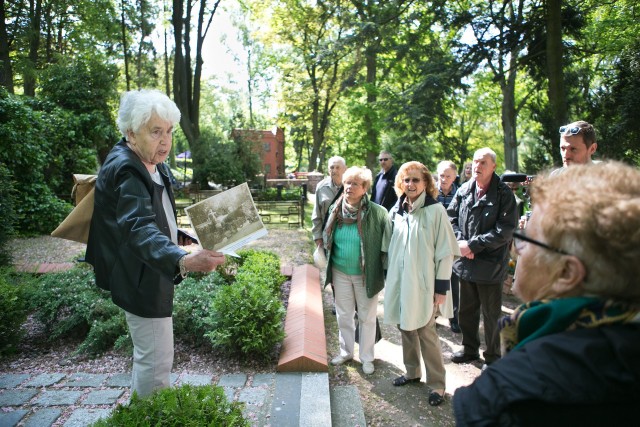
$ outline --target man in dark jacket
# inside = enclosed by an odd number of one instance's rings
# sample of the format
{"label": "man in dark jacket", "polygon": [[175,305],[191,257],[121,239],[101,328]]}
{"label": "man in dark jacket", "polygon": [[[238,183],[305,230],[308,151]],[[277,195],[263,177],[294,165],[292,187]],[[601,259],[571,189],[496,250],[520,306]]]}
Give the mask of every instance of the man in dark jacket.
{"label": "man in dark jacket", "polygon": [[381,151],[378,157],[379,162],[382,170],[377,174],[373,182],[371,200],[375,203],[384,206],[389,211],[395,204],[397,200],[397,196],[394,189],[395,180],[397,172],[397,168],[394,166],[393,157],[388,151]]}
{"label": "man in dark jacket", "polygon": [[460,187],[447,209],[449,217],[457,237],[462,256],[454,264],[453,270],[460,279],[459,325],[463,335],[463,350],[455,353],[451,360],[455,363],[463,363],[479,359],[479,325],[481,309],[483,315],[486,349],[483,355],[485,364],[489,365],[500,357],[500,342],[498,334],[497,322],[501,314],[502,296],[502,286],[507,274],[509,244],[517,224],[516,201],[510,188],[502,182],[495,172],[496,166],[496,154],[490,148],[481,148],[474,153],[472,179]]}

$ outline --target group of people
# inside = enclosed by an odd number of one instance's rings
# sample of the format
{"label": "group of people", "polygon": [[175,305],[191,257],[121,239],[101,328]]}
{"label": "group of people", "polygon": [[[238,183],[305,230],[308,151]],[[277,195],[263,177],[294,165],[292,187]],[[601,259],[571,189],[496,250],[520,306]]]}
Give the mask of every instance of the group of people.
{"label": "group of people", "polygon": [[[341,156],[329,159],[330,176],[317,185],[312,234],[316,244],[327,252],[326,282],[334,286],[341,352],[330,361],[336,366],[353,359],[355,350],[355,314],[358,318],[359,356],[365,374],[374,373],[377,295],[385,287],[384,322],[399,327],[406,374],[392,380],[397,387],[421,381],[423,359],[431,406],[441,405],[445,398],[446,372],[436,327],[436,315],[449,319],[452,330],[462,332],[462,350],[451,357],[455,364],[480,359],[479,323],[482,312],[486,347],[483,356],[486,368],[471,385],[458,388],[452,400],[458,425],[588,424],[635,419],[633,402],[640,402],[640,262],[640,171],[619,162],[596,163],[590,159],[597,148],[594,127],[583,121],[560,127],[561,170],[537,176],[531,186],[532,213],[524,229],[519,229],[513,192],[496,176],[496,154],[486,147],[475,152],[468,172],[464,166],[458,184],[455,164],[445,161],[437,165],[437,183],[428,168],[418,162],[408,162],[395,169],[391,153],[380,152],[381,172],[374,178],[367,167],[347,167]],[[225,261],[224,254],[201,249],[189,253],[181,247],[192,241],[177,228],[175,205],[165,161],[171,149],[173,128],[181,116],[176,104],[160,91],[142,90],[123,94],[117,120],[123,138],[112,148],[98,175],[86,259],[94,267],[97,285],[111,292],[113,302],[124,310],[134,346],[132,389],[141,397],[168,385],[173,359],[172,309],[174,288],[190,271],[209,272]],[[525,302],[508,316],[502,318],[501,301],[510,243],[519,255],[513,291]]]}
{"label": "group of people", "polygon": [[[385,150],[378,155],[381,169],[374,180],[368,168],[347,167],[344,159],[335,156],[328,162],[338,171],[320,183],[313,218],[315,242],[329,254],[325,282],[334,288],[340,352],[330,362],[337,366],[354,358],[355,336],[360,335],[359,354],[364,374],[374,373],[375,313],[379,292],[384,288],[384,322],[399,327],[406,374],[392,380],[395,386],[421,382],[423,362],[431,406],[444,402],[446,374],[435,317],[448,318],[452,332],[462,332],[462,349],[451,356],[452,363],[466,363],[481,359],[480,317],[482,313],[485,345],[481,375],[469,386],[458,388],[452,400],[458,425],[536,425],[540,419],[553,424],[606,419],[610,405],[625,406],[622,415],[629,415],[629,403],[640,398],[640,287],[632,281],[637,277],[640,249],[640,170],[618,162],[598,162],[591,159],[597,148],[593,126],[581,120],[559,128],[562,168],[539,174],[529,188],[534,208],[527,223],[519,222],[518,206],[511,187],[496,174],[496,153],[488,148],[478,149],[459,177],[454,162],[440,161],[435,176],[420,162],[408,162],[395,169],[392,155]],[[508,316],[502,315],[502,286],[507,275],[510,250],[519,255],[513,291],[525,303]]]}

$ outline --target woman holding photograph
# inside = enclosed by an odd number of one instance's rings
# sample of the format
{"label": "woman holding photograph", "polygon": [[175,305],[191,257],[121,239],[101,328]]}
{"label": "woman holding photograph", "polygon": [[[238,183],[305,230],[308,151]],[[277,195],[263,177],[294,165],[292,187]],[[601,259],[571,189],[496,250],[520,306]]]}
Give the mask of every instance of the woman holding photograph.
{"label": "woman holding photograph", "polygon": [[209,272],[226,260],[221,253],[204,250],[189,254],[177,244],[190,244],[191,240],[180,234],[177,229],[175,203],[165,162],[170,152],[174,125],[180,120],[180,112],[175,103],[160,91],[141,90],[128,92],[122,95],[117,123],[123,137],[112,149],[101,168],[96,182],[94,208],[87,246],[86,261],[94,267],[97,285],[111,292],[113,302],[124,310],[134,347],[132,389],[141,397],[151,394],[154,389],[168,387],[174,355],[172,317],[174,286],[190,271]]}

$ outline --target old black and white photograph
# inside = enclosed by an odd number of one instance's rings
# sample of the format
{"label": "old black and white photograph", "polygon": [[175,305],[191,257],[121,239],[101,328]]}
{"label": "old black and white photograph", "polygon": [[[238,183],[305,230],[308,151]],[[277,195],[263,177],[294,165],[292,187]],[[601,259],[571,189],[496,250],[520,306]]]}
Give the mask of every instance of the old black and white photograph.
{"label": "old black and white photograph", "polygon": [[223,252],[231,253],[250,242],[268,234],[264,226],[253,201],[248,185],[244,183],[210,197],[185,209],[194,230],[203,248]]}

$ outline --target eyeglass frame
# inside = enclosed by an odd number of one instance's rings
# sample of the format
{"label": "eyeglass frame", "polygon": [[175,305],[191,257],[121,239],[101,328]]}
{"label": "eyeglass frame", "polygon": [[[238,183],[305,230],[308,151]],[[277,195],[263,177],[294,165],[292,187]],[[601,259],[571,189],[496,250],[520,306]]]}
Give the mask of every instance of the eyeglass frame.
{"label": "eyeglass frame", "polygon": [[390,160],[390,158],[386,157],[388,158],[379,158],[378,160],[379,162],[386,161]]}
{"label": "eyeglass frame", "polygon": [[518,240],[533,244],[551,251],[563,255],[571,255],[571,254],[561,249],[553,247],[545,243],[529,237],[526,234],[514,231],[513,235],[514,243],[514,247],[519,255],[522,249],[518,249],[518,244],[517,246],[516,240]]}

